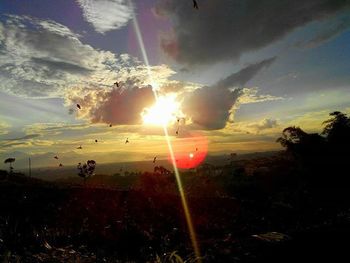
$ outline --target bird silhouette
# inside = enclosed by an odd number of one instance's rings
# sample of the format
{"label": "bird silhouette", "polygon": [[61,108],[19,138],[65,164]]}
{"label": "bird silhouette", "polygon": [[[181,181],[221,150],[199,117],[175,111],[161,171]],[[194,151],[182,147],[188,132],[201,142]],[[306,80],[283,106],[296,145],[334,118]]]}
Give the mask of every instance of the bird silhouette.
{"label": "bird silhouette", "polygon": [[157,162],[156,161],[157,156],[155,156],[153,160],[153,163]]}
{"label": "bird silhouette", "polygon": [[96,138],[95,140],[96,144],[98,141]]}
{"label": "bird silhouette", "polygon": [[63,167],[63,164],[61,163],[60,162],[59,167]]}
{"label": "bird silhouette", "polygon": [[115,82],[114,85],[118,87],[119,87],[119,83],[117,82]]}
{"label": "bird silhouette", "polygon": [[112,127],[112,124],[109,124],[109,127]]}
{"label": "bird silhouette", "polygon": [[77,149],[82,149],[82,148],[81,144],[78,148],[77,146]]}
{"label": "bird silhouette", "polygon": [[125,144],[129,143],[128,137],[125,142]]}
{"label": "bird silhouette", "polygon": [[78,109],[82,109],[81,108],[80,104],[78,104],[76,105]]}
{"label": "bird silhouette", "polygon": [[54,156],[54,159],[59,159],[58,156]]}
{"label": "bird silhouette", "polygon": [[196,0],[193,0],[193,8],[198,10],[199,9],[198,4]]}

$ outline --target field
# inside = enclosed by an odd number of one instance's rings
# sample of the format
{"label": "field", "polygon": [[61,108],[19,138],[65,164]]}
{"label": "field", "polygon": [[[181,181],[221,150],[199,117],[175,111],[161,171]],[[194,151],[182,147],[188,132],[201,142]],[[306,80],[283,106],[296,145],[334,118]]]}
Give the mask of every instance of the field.
{"label": "field", "polygon": [[[183,261],[192,262],[199,261],[194,256],[180,199],[173,174],[166,175],[157,173],[139,173],[126,176],[117,174],[110,176],[95,175],[84,184],[79,178],[55,182],[47,182],[17,174],[5,177],[0,182],[0,251],[4,262],[181,262],[180,257]],[[201,262],[256,262],[277,260],[275,262],[300,262],[300,260],[335,261],[350,257],[346,253],[346,244],[341,240],[350,234],[350,210],[347,191],[333,191],[332,196],[325,195],[323,191],[330,193],[332,189],[310,189],[301,182],[295,174],[294,161],[284,155],[280,154],[270,157],[236,161],[224,166],[208,165],[182,174],[186,193],[201,252]]]}

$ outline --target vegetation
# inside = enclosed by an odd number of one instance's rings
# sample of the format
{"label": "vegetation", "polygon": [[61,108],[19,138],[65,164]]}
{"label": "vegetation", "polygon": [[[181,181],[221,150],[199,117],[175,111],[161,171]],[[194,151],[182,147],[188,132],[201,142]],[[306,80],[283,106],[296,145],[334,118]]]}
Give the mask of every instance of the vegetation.
{"label": "vegetation", "polygon": [[[350,156],[350,120],[344,113],[332,112],[321,133],[310,134],[297,127],[287,127],[277,141],[287,149],[273,156],[244,160],[231,159],[226,165],[218,166],[207,164],[181,174],[202,254],[202,262],[261,262],[270,261],[282,262],[287,258],[289,262],[310,261],[326,261],[349,260],[346,245],[342,240],[350,234],[350,213],[348,167],[347,162]],[[112,176],[94,175],[95,162],[89,160],[86,164],[78,166],[79,177],[89,178],[83,186],[74,180],[62,182],[50,183],[16,174],[5,180],[0,180],[0,254],[5,262],[101,262],[195,262],[199,260],[194,258],[174,175],[158,167],[154,172],[132,173],[125,175],[116,174]],[[0,175],[8,173],[3,170]]]}

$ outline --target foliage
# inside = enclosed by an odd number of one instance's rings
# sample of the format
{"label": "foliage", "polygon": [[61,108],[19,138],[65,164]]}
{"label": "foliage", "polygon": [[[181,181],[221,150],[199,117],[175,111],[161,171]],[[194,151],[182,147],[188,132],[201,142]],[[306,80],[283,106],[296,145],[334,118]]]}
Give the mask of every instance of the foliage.
{"label": "foliage", "polygon": [[87,163],[83,164],[83,166],[80,162],[77,167],[79,173],[77,174],[85,180],[93,175],[96,167],[96,162],[93,160],[88,160]]}
{"label": "foliage", "polygon": [[293,155],[299,163],[300,170],[300,174],[304,174],[311,184],[324,187],[328,186],[335,187],[345,187],[350,184],[345,165],[350,156],[350,120],[348,116],[340,111],[330,112],[331,118],[323,122],[325,126],[321,134],[313,133],[307,133],[300,128],[294,126],[284,129],[281,137],[276,140],[288,150],[286,151]]}
{"label": "foliage", "polygon": [[9,158],[5,159],[4,163],[9,163],[9,166],[10,174],[14,173],[13,172],[13,168],[12,163],[15,162],[15,158]]}

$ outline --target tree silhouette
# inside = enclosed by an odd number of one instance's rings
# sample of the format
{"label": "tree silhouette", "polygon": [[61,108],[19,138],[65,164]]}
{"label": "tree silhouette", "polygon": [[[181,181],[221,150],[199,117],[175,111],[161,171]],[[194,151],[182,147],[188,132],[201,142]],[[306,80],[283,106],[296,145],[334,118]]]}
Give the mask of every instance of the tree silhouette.
{"label": "tree silhouette", "polygon": [[88,160],[87,163],[83,164],[79,163],[77,167],[78,171],[78,176],[82,177],[84,180],[84,184],[88,178],[94,175],[94,173],[96,166],[96,161],[92,160]]}
{"label": "tree silhouette", "polygon": [[5,163],[9,163],[9,173],[12,174],[13,172],[13,168],[12,163],[15,162],[15,158],[8,158],[3,162]]}
{"label": "tree silhouette", "polygon": [[304,175],[312,184],[324,187],[346,187],[350,182],[347,165],[350,155],[350,120],[348,116],[340,111],[330,112],[331,118],[323,122],[325,126],[321,134],[314,133],[310,134],[295,126],[289,127],[283,130],[282,136],[276,140],[296,159],[300,174]]}
{"label": "tree silhouette", "polygon": [[344,155],[349,155],[350,151],[350,118],[346,114],[336,111],[329,114],[332,118],[328,119],[322,123],[326,125],[325,126],[322,134],[326,136],[331,150],[333,154],[339,153]]}
{"label": "tree silhouette", "polygon": [[284,129],[282,133],[282,137],[277,138],[277,142],[278,142],[295,156],[301,156],[305,157],[306,156],[313,157],[313,155],[318,155],[324,152],[326,146],[325,143],[326,143],[325,138],[320,135],[316,133],[309,134],[304,131],[299,127],[291,126],[293,127],[288,127]]}

